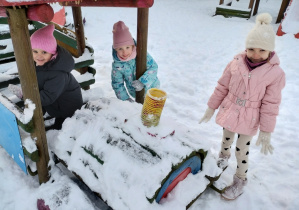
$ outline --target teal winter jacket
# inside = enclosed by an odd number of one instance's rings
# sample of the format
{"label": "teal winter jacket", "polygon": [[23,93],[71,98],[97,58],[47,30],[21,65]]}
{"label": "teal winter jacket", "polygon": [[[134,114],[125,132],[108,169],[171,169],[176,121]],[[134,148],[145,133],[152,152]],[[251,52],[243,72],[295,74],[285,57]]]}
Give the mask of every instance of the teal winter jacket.
{"label": "teal winter jacket", "polygon": [[[136,58],[128,61],[122,61],[118,58],[116,50],[113,49],[113,59],[111,77],[112,83],[112,87],[118,99],[125,100],[129,99],[129,94],[134,98],[136,98],[134,86],[133,88],[132,83],[136,78]],[[159,79],[158,81],[157,75],[158,65],[151,56],[151,55],[147,53],[147,61],[146,65],[147,67],[145,72],[138,80],[144,84],[145,94],[149,88],[159,88],[160,84]]]}

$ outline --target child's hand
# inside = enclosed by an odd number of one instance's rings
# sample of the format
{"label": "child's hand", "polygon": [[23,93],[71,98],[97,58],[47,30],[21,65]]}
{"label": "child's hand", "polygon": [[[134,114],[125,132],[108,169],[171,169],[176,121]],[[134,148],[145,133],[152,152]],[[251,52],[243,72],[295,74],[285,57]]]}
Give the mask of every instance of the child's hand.
{"label": "child's hand", "polygon": [[266,156],[268,153],[268,152],[272,154],[273,154],[274,147],[270,144],[271,137],[271,133],[266,132],[262,131],[260,131],[259,134],[256,144],[258,147],[261,143],[262,144],[261,153],[265,154]]}
{"label": "child's hand", "polygon": [[132,85],[135,89],[136,91],[140,91],[144,88],[144,84],[142,83],[138,80],[134,80],[132,83]]}
{"label": "child's hand", "polygon": [[207,123],[212,117],[215,111],[215,110],[208,107],[204,115],[199,122],[200,125],[202,122],[206,122]]}
{"label": "child's hand", "polygon": [[23,95],[21,87],[16,85],[10,84],[8,86],[8,90],[15,95],[20,99],[24,98],[23,97]]}

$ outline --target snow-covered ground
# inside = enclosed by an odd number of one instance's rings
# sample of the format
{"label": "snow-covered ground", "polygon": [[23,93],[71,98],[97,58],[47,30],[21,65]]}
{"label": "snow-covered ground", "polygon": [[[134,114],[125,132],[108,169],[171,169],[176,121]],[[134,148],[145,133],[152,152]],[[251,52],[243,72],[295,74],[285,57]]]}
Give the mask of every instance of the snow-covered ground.
{"label": "snow-covered ground", "polygon": [[[156,0],[149,12],[148,50],[159,65],[159,71],[158,76],[161,82],[161,88],[169,94],[161,116],[173,118],[175,122],[182,124],[199,135],[198,141],[208,141],[210,145],[210,150],[216,157],[220,148],[222,129],[214,122],[215,115],[208,124],[197,124],[207,107],[206,103],[225,67],[234,55],[244,50],[246,36],[255,23],[255,16],[248,20],[239,18],[225,18],[221,16],[213,16],[220,0]],[[233,201],[226,201],[220,198],[219,194],[208,188],[189,209],[281,209],[296,210],[299,205],[299,144],[297,139],[299,135],[298,98],[299,89],[298,80],[299,74],[298,65],[299,40],[294,38],[293,34],[287,34],[281,37],[276,37],[276,50],[286,75],[286,86],[283,91],[282,101],[275,131],[272,135],[272,143],[275,149],[273,155],[266,156],[260,153],[260,148],[254,145],[257,137],[254,137],[249,159],[248,184],[243,195]],[[37,177],[25,176],[23,172],[6,153],[4,149],[0,147],[0,209],[10,210],[17,209],[36,209],[36,200],[42,198],[51,209],[95,209],[94,205],[76,184],[57,167],[52,164],[51,179],[48,183],[39,185]],[[91,86],[91,90],[83,92],[85,99],[94,100],[101,98],[116,98],[110,83],[111,63],[112,27],[115,22],[122,20],[128,25],[133,36],[136,37],[137,25],[137,10],[133,8],[82,8],[82,15],[86,18],[85,33],[88,42],[94,49],[95,62],[93,66],[97,71],[95,84]],[[273,17],[273,25],[275,32],[280,24],[274,24],[281,4],[280,0],[260,1],[259,12],[269,12]],[[229,162],[229,166],[222,178],[230,182],[236,166],[236,160],[233,154]],[[72,21],[71,9],[67,8],[67,17],[68,23]],[[298,0],[293,0],[293,4],[298,5]],[[295,30],[290,23],[287,27]],[[0,71],[5,67],[0,64]],[[298,21],[298,16],[293,18]]]}

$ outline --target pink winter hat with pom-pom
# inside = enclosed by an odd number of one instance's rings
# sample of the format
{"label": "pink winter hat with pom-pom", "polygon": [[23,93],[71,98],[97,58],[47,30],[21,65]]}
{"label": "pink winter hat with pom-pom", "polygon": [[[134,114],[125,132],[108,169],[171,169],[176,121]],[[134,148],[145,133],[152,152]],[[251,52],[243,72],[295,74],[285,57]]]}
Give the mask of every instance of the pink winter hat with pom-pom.
{"label": "pink winter hat with pom-pom", "polygon": [[40,49],[52,54],[56,54],[57,44],[55,37],[53,35],[54,29],[54,25],[50,24],[52,25],[48,25],[38,30],[31,35],[30,39],[31,41],[31,45],[32,49]]}
{"label": "pink winter hat with pom-pom", "polygon": [[128,27],[127,27],[123,21],[118,21],[118,22],[114,24],[113,29],[113,47],[114,49],[118,48],[122,46],[135,45],[131,34]]}

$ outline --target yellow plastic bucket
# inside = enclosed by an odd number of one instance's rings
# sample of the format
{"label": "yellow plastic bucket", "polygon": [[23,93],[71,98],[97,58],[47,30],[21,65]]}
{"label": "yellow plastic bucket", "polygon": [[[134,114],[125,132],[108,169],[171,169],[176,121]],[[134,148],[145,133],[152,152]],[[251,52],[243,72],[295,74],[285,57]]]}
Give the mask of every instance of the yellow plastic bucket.
{"label": "yellow plastic bucket", "polygon": [[167,96],[166,92],[160,89],[154,88],[152,88],[147,91],[144,102],[142,110],[141,117],[143,125],[148,126],[146,127],[156,126],[160,123],[159,122],[161,115]]}

